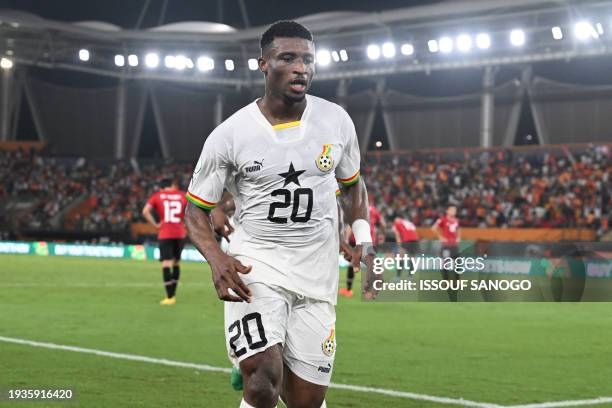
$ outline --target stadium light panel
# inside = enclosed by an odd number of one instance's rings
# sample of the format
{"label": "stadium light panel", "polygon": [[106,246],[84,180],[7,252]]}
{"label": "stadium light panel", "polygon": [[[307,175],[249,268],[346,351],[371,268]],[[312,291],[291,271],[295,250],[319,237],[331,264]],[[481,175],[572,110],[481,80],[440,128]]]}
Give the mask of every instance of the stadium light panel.
{"label": "stadium light panel", "polygon": [[135,67],[138,66],[138,62],[139,63],[137,55],[132,54],[130,55],[129,55],[127,59],[128,63],[131,67]]}
{"label": "stadium light panel", "polygon": [[200,56],[197,60],[197,64],[198,70],[203,71],[209,71],[214,69],[214,60],[211,58],[207,56]]}
{"label": "stadium light panel", "polygon": [[443,37],[438,40],[439,48],[440,52],[445,53],[449,53],[453,51],[453,40],[449,37]]}
{"label": "stadium light panel", "polygon": [[555,40],[559,40],[563,39],[563,32],[561,28],[562,27],[556,26],[552,28],[552,35]]}
{"label": "stadium light panel", "polygon": [[376,60],[380,58],[381,52],[380,48],[378,45],[372,44],[367,47],[367,54],[368,58],[372,60]]}
{"label": "stadium light panel", "polygon": [[7,70],[12,68],[13,66],[13,61],[9,59],[4,57],[0,59],[0,68]]}
{"label": "stadium light panel", "polygon": [[485,33],[479,33],[476,37],[476,45],[479,49],[484,50],[489,49],[491,45],[491,38],[489,34]]}
{"label": "stadium light panel", "polygon": [[390,42],[384,42],[382,46],[382,53],[383,57],[388,58],[393,58],[396,54],[396,48],[394,44]]}
{"label": "stadium light panel", "polygon": [[228,71],[234,71],[235,68],[234,61],[230,59],[226,59],[225,62],[225,69]]}
{"label": "stadium light panel", "polygon": [[402,55],[409,56],[414,54],[414,47],[413,45],[409,43],[405,43],[400,47],[400,51]]}
{"label": "stadium light panel", "polygon": [[439,45],[437,40],[429,40],[428,43],[428,48],[431,53],[437,53],[439,50]]}
{"label": "stadium light panel", "polygon": [[597,22],[596,27],[597,32],[600,36],[604,34],[604,29],[602,24]]}
{"label": "stadium light panel", "polygon": [[253,71],[258,69],[258,60],[254,58],[252,58],[248,60],[248,65],[249,69]]}
{"label": "stadium light panel", "polygon": [[345,49],[341,49],[339,53],[341,61],[345,62],[349,59],[347,51]]}
{"label": "stadium light panel", "polygon": [[164,57],[164,63],[165,67],[171,69],[175,68],[176,58],[174,55],[168,55]]}
{"label": "stadium light panel", "polygon": [[316,61],[317,65],[322,66],[326,66],[330,64],[331,62],[331,54],[329,50],[324,49],[320,50],[316,53]]}
{"label": "stadium light panel", "polygon": [[183,55],[177,55],[175,58],[175,64],[174,68],[178,70],[184,70],[187,66],[187,58]]}
{"label": "stadium light panel", "polygon": [[511,31],[510,36],[510,42],[513,46],[517,47],[524,46],[526,39],[524,30],[516,29]]}
{"label": "stadium light panel", "polygon": [[376,141],[375,145],[377,148],[381,148],[382,146],[382,142],[380,141]]}
{"label": "stadium light panel", "polygon": [[585,41],[594,38],[598,38],[598,35],[593,26],[589,22],[585,21],[581,21],[576,23],[574,27],[574,33],[575,37],[579,40]]}
{"label": "stadium light panel", "polygon": [[338,52],[334,50],[334,51],[331,52],[331,56],[333,61],[336,62],[340,62],[340,57]]}
{"label": "stadium light panel", "polygon": [[123,67],[125,64],[125,57],[122,55],[118,55],[115,55],[114,60],[115,65],[119,67]]}
{"label": "stadium light panel", "polygon": [[145,65],[149,68],[156,68],[159,66],[160,58],[159,60],[159,55],[155,53],[148,53],[145,57]]}
{"label": "stadium light panel", "polygon": [[186,58],[185,60],[185,64],[188,69],[193,69],[194,67],[194,63],[192,59],[190,58]]}
{"label": "stadium light panel", "polygon": [[84,62],[85,62],[89,61],[90,57],[90,52],[86,49],[80,49],[78,55],[79,59]]}
{"label": "stadium light panel", "polygon": [[471,50],[472,46],[472,37],[466,34],[462,34],[457,37],[456,42],[457,49],[461,52],[468,52]]}

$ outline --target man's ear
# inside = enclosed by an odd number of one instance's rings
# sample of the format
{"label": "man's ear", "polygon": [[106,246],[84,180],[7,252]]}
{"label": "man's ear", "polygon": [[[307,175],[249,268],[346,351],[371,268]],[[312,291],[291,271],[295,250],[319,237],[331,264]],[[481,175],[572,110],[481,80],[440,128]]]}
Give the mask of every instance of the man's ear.
{"label": "man's ear", "polygon": [[266,75],[267,75],[267,73],[268,65],[267,60],[262,57],[260,57],[259,59],[258,57],[258,62],[259,70]]}

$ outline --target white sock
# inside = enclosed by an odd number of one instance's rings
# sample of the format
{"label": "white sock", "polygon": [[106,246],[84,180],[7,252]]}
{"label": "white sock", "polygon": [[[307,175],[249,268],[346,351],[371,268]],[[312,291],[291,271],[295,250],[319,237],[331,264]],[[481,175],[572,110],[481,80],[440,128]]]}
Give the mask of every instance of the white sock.
{"label": "white sock", "polygon": [[238,408],[255,408],[255,407],[247,403],[244,399],[244,397],[241,401],[240,407]]}
{"label": "white sock", "polygon": [[327,408],[326,401],[324,400],[320,408]]}

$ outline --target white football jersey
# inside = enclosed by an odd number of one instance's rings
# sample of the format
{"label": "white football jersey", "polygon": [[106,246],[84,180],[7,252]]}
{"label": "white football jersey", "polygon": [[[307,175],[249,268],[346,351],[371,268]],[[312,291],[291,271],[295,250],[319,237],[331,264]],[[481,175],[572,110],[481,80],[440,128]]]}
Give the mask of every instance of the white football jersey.
{"label": "white football jersey", "polygon": [[272,126],[264,116],[255,102],[238,111],[216,128],[206,140],[186,196],[192,203],[206,209],[214,208],[225,187],[234,194],[236,203],[236,229],[231,238],[228,253],[255,267],[251,273],[241,276],[246,283],[261,282],[271,285],[277,285],[302,295],[335,303],[338,283],[338,261],[339,245],[336,195],[338,181],[346,185],[354,184],[359,179],[360,153],[354,126],[348,114],[339,106],[320,98],[307,95],[307,105],[300,121]]}

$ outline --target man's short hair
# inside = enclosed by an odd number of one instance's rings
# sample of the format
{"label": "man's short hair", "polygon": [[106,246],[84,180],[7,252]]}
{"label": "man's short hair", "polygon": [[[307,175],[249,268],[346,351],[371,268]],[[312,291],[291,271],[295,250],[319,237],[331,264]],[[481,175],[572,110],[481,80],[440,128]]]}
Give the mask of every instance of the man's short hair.
{"label": "man's short hair", "polygon": [[170,187],[174,184],[175,180],[171,178],[165,178],[160,181],[160,187],[162,188],[166,188]]}
{"label": "man's short hair", "polygon": [[302,38],[311,41],[313,41],[312,33],[304,26],[294,21],[277,21],[270,26],[262,35],[260,40],[260,44],[262,51],[272,43],[274,39],[279,37],[284,38]]}

